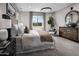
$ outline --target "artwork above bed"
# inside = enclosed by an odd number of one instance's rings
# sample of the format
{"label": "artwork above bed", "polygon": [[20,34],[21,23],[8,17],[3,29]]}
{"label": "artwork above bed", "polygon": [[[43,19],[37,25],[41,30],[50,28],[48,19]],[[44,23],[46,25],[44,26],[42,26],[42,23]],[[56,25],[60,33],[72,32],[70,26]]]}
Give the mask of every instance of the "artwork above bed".
{"label": "artwork above bed", "polygon": [[8,14],[10,16],[14,16],[15,14],[15,10],[11,3],[6,3],[6,14]]}

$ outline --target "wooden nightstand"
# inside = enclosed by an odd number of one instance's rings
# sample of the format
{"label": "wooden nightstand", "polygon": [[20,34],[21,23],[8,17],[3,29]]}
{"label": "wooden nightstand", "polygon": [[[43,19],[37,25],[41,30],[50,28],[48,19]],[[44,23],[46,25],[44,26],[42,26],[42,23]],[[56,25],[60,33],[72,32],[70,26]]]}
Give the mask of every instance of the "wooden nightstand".
{"label": "wooden nightstand", "polygon": [[16,38],[10,38],[10,39],[6,45],[2,47],[0,47],[0,56],[11,56],[16,55]]}

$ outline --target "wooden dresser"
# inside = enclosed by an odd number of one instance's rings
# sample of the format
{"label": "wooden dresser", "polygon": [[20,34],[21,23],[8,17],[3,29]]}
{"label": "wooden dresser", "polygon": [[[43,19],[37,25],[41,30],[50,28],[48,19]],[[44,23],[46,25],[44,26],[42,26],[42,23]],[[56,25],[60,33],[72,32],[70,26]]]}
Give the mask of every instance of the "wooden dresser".
{"label": "wooden dresser", "polygon": [[67,27],[59,27],[59,36],[69,39],[74,41],[79,42],[79,28]]}

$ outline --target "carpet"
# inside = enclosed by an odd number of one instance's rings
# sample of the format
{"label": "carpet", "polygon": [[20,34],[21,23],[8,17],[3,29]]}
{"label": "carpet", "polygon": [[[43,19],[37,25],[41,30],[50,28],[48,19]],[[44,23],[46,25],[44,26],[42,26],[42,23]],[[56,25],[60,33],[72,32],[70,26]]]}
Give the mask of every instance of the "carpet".
{"label": "carpet", "polygon": [[25,53],[17,54],[17,56],[63,56],[63,54],[59,52],[55,49],[49,49],[45,50],[39,51],[29,53]]}

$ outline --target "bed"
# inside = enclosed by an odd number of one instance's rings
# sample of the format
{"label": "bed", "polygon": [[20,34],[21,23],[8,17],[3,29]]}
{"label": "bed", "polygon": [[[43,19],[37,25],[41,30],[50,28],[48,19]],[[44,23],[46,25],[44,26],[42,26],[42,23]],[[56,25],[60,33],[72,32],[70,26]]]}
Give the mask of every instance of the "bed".
{"label": "bed", "polygon": [[17,53],[27,53],[36,51],[40,50],[49,49],[54,49],[54,43],[53,38],[48,32],[42,31],[30,30],[30,32],[28,34],[24,33],[23,35],[19,36],[17,36],[16,43],[16,49]]}
{"label": "bed", "polygon": [[[49,32],[46,32],[46,31],[39,31],[39,30],[30,30],[29,33],[24,33],[24,29],[22,29],[23,26],[20,27],[21,30],[23,30],[21,34],[19,33],[20,35],[16,36],[16,51],[18,55],[18,53],[29,53],[30,52],[38,51],[38,50],[44,50],[44,49],[53,49],[54,48],[54,41],[53,41],[53,37],[49,34]],[[14,30],[13,30],[13,33],[14,33]],[[15,33],[17,33],[17,31]],[[19,30],[18,30],[19,31]]]}

